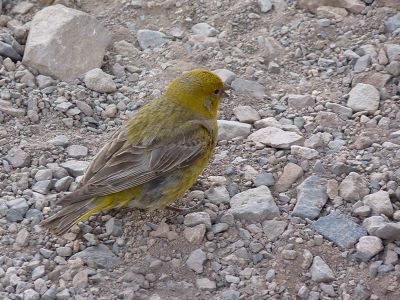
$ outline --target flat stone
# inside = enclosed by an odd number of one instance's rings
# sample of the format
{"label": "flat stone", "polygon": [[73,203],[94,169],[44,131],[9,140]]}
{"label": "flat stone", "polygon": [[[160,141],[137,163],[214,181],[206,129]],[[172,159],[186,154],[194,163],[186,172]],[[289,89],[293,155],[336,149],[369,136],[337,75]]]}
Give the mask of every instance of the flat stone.
{"label": "flat stone", "polygon": [[265,13],[271,10],[272,8],[272,2],[269,0],[258,0],[257,2],[260,8],[261,12]]}
{"label": "flat stone", "polygon": [[398,13],[390,17],[385,20],[385,25],[386,29],[388,32],[392,32],[399,28],[400,28],[400,13]]}
{"label": "flat stone", "polygon": [[325,106],[326,106],[326,108],[331,110],[335,113],[341,116],[343,116],[347,118],[349,118],[352,116],[353,112],[351,108],[335,103],[329,102],[327,102]]}
{"label": "flat stone", "polygon": [[376,235],[377,230],[385,225],[386,223],[385,219],[381,216],[372,216],[367,218],[363,221],[362,226],[367,229],[368,233],[371,235]]}
{"label": "flat stone", "polygon": [[253,141],[261,143],[271,147],[285,149],[289,149],[291,145],[297,144],[301,144],[304,142],[304,138],[300,135],[294,132],[282,131],[284,130],[274,127],[265,127],[267,128],[262,128],[251,134],[248,138]]}
{"label": "flat stone", "polygon": [[34,6],[34,4],[27,1],[23,1],[15,5],[11,11],[12,13],[17,14],[23,15],[24,14],[28,13]]}
{"label": "flat stone", "polygon": [[230,85],[236,77],[236,74],[233,72],[229,70],[225,69],[216,69],[218,70],[213,70],[213,73],[217,74],[222,80],[223,81],[225,85]]}
{"label": "flat stone", "polygon": [[299,166],[293,163],[289,162],[284,168],[282,173],[275,185],[275,190],[278,192],[284,192],[288,190],[292,185],[294,183],[300,178],[302,177],[304,173],[302,168]]}
{"label": "flat stone", "polygon": [[197,225],[202,224],[206,225],[207,228],[211,228],[211,219],[209,214],[205,212],[194,212],[186,215],[184,219],[184,225],[187,226],[192,227]]}
{"label": "flat stone", "polygon": [[371,62],[371,56],[367,54],[368,55],[364,55],[358,58],[353,68],[354,72],[359,73],[364,71],[370,66]]}
{"label": "flat stone", "polygon": [[196,286],[201,290],[205,290],[209,291],[217,289],[216,288],[216,282],[214,281],[212,281],[207,278],[200,278],[196,279]]}
{"label": "flat stone", "polygon": [[118,257],[106,246],[102,244],[90,247],[89,247],[84,250],[73,255],[71,259],[78,257],[82,259],[89,267],[94,268],[103,268],[110,269],[116,266],[120,261]]}
{"label": "flat stone", "polygon": [[377,237],[387,240],[400,240],[400,223],[388,222],[378,227],[374,233]]}
{"label": "flat stone", "polygon": [[335,276],[332,270],[331,269],[320,256],[315,256],[313,260],[313,262],[310,268],[311,277],[313,281],[318,282],[324,282],[326,283],[331,282],[335,280]]}
{"label": "flat stone", "polygon": [[37,300],[41,299],[39,293],[33,289],[26,289],[23,293],[23,299],[26,300]]}
{"label": "flat stone", "polygon": [[76,289],[85,289],[89,284],[88,271],[86,270],[82,270],[75,274],[75,275],[72,280],[72,286]]}
{"label": "flat stone", "polygon": [[230,213],[237,219],[245,221],[254,222],[260,222],[267,219],[272,219],[275,217],[279,216],[279,210],[276,204],[268,187],[264,186],[261,186],[256,188],[250,189],[235,195],[231,199],[231,208],[227,211]]}
{"label": "flat stone", "polygon": [[87,156],[88,152],[88,148],[84,146],[80,145],[72,145],[67,148],[68,157],[69,156],[73,158],[82,158]]}
{"label": "flat stone", "polygon": [[285,230],[287,226],[287,222],[283,221],[275,220],[267,220],[263,222],[263,230],[264,234],[268,240],[269,241],[274,241],[278,239]]}
{"label": "flat stone", "polygon": [[238,93],[250,95],[258,99],[262,99],[264,97],[265,93],[265,87],[262,85],[254,81],[247,80],[239,78],[235,78],[231,84],[231,87]]}
{"label": "flat stone", "polygon": [[193,25],[191,29],[194,35],[201,35],[209,37],[213,37],[217,35],[218,31],[213,27],[210,25],[206,23],[200,23]]}
{"label": "flat stone", "polygon": [[238,106],[233,109],[233,112],[236,117],[240,122],[247,123],[253,123],[258,120],[260,120],[260,116],[258,112],[253,108],[250,106]]}
{"label": "flat stone", "polygon": [[199,274],[203,273],[203,266],[206,260],[207,260],[206,255],[204,251],[200,249],[196,249],[190,254],[186,262],[187,267]]}
{"label": "flat stone", "polygon": [[169,39],[164,33],[156,31],[145,29],[141,30],[137,30],[137,38],[140,46],[142,50],[151,49],[159,47],[163,45],[169,41]]}
{"label": "flat stone", "polygon": [[386,51],[389,62],[396,61],[400,61],[400,44],[385,44]]}
{"label": "flat stone", "polygon": [[340,183],[339,188],[339,194],[344,200],[349,201],[355,201],[360,200],[365,196],[369,194],[369,190],[367,181],[365,180],[363,176],[355,172],[352,172]]}
{"label": "flat stone", "polygon": [[30,233],[26,230],[28,229],[22,228],[18,233],[15,240],[15,244],[20,247],[28,246],[26,245],[29,243],[29,239]]}
{"label": "flat stone", "polygon": [[123,233],[122,225],[121,221],[118,220],[114,218],[112,218],[105,223],[106,233],[107,235],[111,235],[115,237],[121,236]]}
{"label": "flat stone", "polygon": [[102,93],[112,93],[116,91],[116,85],[112,79],[111,75],[107,74],[100,69],[96,68],[89,71],[85,74],[84,81],[87,87],[92,90]]}
{"label": "flat stone", "polygon": [[379,91],[373,86],[369,84],[359,83],[350,91],[348,100],[347,105],[351,108],[356,112],[361,111],[366,111],[375,112],[379,108],[380,98]]}
{"label": "flat stone", "polygon": [[198,245],[201,244],[202,241],[206,232],[206,228],[207,228],[205,224],[199,224],[193,227],[187,227],[185,228],[183,233],[186,240],[190,242],[190,243],[194,245]]}
{"label": "flat stone", "polygon": [[293,94],[289,94],[288,97],[288,106],[291,108],[297,109],[301,109],[315,105],[315,100],[310,96],[312,95],[303,95]]}
{"label": "flat stone", "polygon": [[314,122],[320,126],[330,128],[337,128],[342,126],[346,123],[336,114],[337,113],[324,111],[319,111],[316,116]]}
{"label": "flat stone", "polygon": [[249,124],[233,121],[222,120],[218,120],[218,140],[230,140],[236,137],[242,137],[246,138],[250,133],[251,129],[251,125]]}
{"label": "flat stone", "polygon": [[296,145],[292,145],[290,149],[291,149],[291,154],[304,160],[304,159],[309,160],[313,159],[319,156],[318,150],[317,152],[316,150],[306,147],[304,147]]}
{"label": "flat stone", "polygon": [[209,202],[214,203],[212,204],[218,205],[222,203],[229,203],[230,199],[229,193],[225,186],[214,186],[212,187],[206,191],[205,190],[205,195]]}
{"label": "flat stone", "polygon": [[389,217],[392,217],[394,211],[393,208],[389,195],[389,193],[385,191],[378,191],[378,192],[365,196],[363,199],[364,204],[369,206],[371,209],[373,214],[378,215],[383,214]]}
{"label": "flat stone", "polygon": [[77,177],[83,175],[89,164],[90,163],[86,161],[70,160],[60,164],[60,166],[67,170],[70,175],[74,177]]}
{"label": "flat stone", "polygon": [[348,14],[348,13],[344,8],[328,6],[322,6],[318,7],[316,12],[318,17],[324,17],[334,19],[337,21],[342,21]]}
{"label": "flat stone", "polygon": [[38,181],[32,186],[32,190],[39,193],[43,194],[47,194],[48,193],[50,189],[52,184],[51,180],[41,180],[43,181]]}
{"label": "flat stone", "polygon": [[10,149],[5,157],[6,160],[15,168],[19,168],[26,167],[30,165],[31,159],[30,155],[21,149],[19,148],[14,147]]}
{"label": "flat stone", "polygon": [[69,81],[93,69],[101,66],[106,47],[111,42],[111,36],[104,26],[96,20],[96,18],[86,13],[59,4],[46,7],[36,13],[31,23],[24,54],[23,60],[23,64],[38,70],[41,74],[51,76],[60,80]]}
{"label": "flat stone", "polygon": [[302,182],[297,188],[297,201],[292,213],[292,215],[303,218],[316,219],[319,215],[321,210],[326,203],[328,199],[327,192],[327,180],[316,175],[312,175]]}
{"label": "flat stone", "polygon": [[356,257],[365,262],[369,260],[383,250],[383,244],[381,239],[375,236],[364,236],[363,238],[362,236],[356,246]]}
{"label": "flat stone", "polygon": [[253,181],[255,186],[257,187],[263,185],[267,186],[269,187],[274,185],[275,183],[275,179],[272,173],[260,173],[262,174],[258,174]]}
{"label": "flat stone", "polygon": [[354,222],[349,219],[344,215],[340,213],[334,212],[326,216],[319,219],[312,225],[313,229],[317,231],[327,239],[331,241],[337,245],[343,248],[352,248],[362,236],[366,236],[368,233],[366,229]]}
{"label": "flat stone", "polygon": [[280,128],[280,129],[283,127],[281,123],[274,118],[273,117],[270,117],[266,118],[259,120],[254,123],[255,128],[258,129],[269,127],[273,127]]}
{"label": "flat stone", "polygon": [[35,175],[35,179],[36,181],[51,180],[53,176],[53,171],[50,169],[40,169],[42,170],[38,170],[38,171]]}

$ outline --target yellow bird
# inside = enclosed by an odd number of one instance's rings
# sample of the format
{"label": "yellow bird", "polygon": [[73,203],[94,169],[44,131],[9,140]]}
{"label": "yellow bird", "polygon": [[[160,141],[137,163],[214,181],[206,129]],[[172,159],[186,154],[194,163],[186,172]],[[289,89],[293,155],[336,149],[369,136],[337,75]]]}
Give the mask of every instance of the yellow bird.
{"label": "yellow bird", "polygon": [[171,83],[163,95],[141,108],[127,124],[115,132],[90,164],[78,188],[58,201],[63,207],[59,212],[45,220],[40,224],[57,234],[63,234],[73,226],[91,215],[107,209],[125,207],[132,207],[152,210],[166,207],[184,194],[194,183],[209,161],[217,143],[217,114],[224,85],[222,80],[215,74],[207,70],[195,69],[180,76]]}

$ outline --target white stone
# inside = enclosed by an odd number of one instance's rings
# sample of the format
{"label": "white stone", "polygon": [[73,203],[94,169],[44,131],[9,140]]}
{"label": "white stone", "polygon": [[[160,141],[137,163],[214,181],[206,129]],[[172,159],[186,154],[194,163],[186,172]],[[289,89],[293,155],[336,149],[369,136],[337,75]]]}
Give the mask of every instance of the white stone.
{"label": "white stone", "polygon": [[265,127],[267,128],[262,128],[251,134],[248,138],[255,142],[259,142],[268,146],[276,148],[288,149],[291,145],[296,144],[301,144],[304,140],[304,138],[298,134],[294,132],[282,131],[284,130],[274,127]]}
{"label": "white stone", "polygon": [[383,244],[381,239],[375,236],[364,236],[363,238],[362,236],[356,246],[356,256],[363,261],[367,261],[383,250]]}
{"label": "white stone", "polygon": [[218,120],[218,140],[230,140],[236,137],[247,137],[250,133],[251,129],[251,125],[249,124],[238,122],[236,121]]}
{"label": "white stone", "polygon": [[85,74],[84,81],[85,83],[88,88],[97,92],[104,93],[111,93],[116,91],[116,85],[112,79],[112,76],[104,72],[100,69],[96,68],[89,71]]}
{"label": "white stone", "polygon": [[366,111],[375,112],[379,108],[380,96],[379,92],[373,85],[361,83],[359,83],[350,91],[347,106],[351,108],[356,112],[361,111]]}
{"label": "white stone", "polygon": [[372,211],[373,214],[378,215],[383,214],[389,217],[392,217],[393,213],[393,208],[389,195],[389,193],[385,191],[378,191],[378,192],[365,196],[363,199],[364,204],[370,207]]}

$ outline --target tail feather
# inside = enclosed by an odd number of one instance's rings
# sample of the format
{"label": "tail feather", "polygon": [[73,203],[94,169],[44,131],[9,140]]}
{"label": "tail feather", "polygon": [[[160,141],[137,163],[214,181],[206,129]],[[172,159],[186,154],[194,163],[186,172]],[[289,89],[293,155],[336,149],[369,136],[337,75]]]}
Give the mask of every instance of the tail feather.
{"label": "tail feather", "polygon": [[92,212],[91,205],[90,206],[91,201],[84,201],[80,202],[74,203],[63,208],[58,212],[54,215],[41,222],[40,225],[48,229],[58,235],[61,235],[68,231],[71,227],[88,216],[96,212]]}

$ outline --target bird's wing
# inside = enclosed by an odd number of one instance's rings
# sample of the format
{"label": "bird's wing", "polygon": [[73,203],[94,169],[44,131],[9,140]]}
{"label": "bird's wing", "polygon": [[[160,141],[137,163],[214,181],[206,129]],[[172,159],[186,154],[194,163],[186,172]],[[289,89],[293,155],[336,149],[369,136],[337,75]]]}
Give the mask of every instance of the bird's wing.
{"label": "bird's wing", "polygon": [[[174,129],[173,134],[168,136],[168,142],[156,138],[152,139],[153,143],[148,145],[136,144],[128,144],[126,136],[126,130],[121,130],[115,133],[110,141],[103,147],[89,167],[86,173],[80,188],[76,191],[60,200],[60,204],[76,202],[94,197],[107,195],[125,190],[143,184],[168,173],[172,170],[185,167],[202,154],[211,140],[213,136],[212,128],[209,121],[190,121]],[[202,137],[201,131],[209,137],[208,141]]]}

